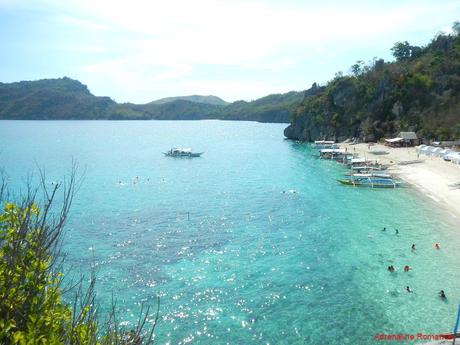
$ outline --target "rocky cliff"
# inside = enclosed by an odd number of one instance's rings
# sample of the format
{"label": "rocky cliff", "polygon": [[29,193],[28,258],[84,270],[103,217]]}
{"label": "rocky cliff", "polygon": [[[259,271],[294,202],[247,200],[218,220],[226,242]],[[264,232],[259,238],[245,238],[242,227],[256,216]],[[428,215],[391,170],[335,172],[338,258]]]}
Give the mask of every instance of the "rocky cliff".
{"label": "rocky cliff", "polygon": [[413,47],[407,44],[397,43],[399,45],[408,46],[409,52],[395,56],[397,61],[387,62],[377,59],[366,65],[360,62],[352,67],[353,73],[346,76],[339,73],[325,87],[308,90],[302,103],[295,111],[290,125],[283,131],[287,138],[310,141],[323,139],[338,140],[355,137],[368,141],[374,141],[386,136],[391,136],[400,131],[415,131],[422,137],[443,140],[460,138],[460,34],[449,35],[438,35],[426,47]]}

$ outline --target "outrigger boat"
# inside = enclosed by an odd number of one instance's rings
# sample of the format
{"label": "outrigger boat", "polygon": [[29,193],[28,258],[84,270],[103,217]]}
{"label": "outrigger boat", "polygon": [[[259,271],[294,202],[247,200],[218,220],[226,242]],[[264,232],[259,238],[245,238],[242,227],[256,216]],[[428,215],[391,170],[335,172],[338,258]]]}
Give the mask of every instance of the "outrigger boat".
{"label": "outrigger boat", "polygon": [[346,150],[344,149],[321,149],[320,152],[320,159],[342,160],[343,160],[346,155],[348,154]]}
{"label": "outrigger boat", "polygon": [[[370,177],[363,176],[363,177],[352,178],[348,179],[339,179],[338,182],[342,184],[356,187],[379,188],[396,188],[401,186],[401,182],[393,180],[392,178]],[[367,174],[362,174],[365,175]]]}
{"label": "outrigger boat", "polygon": [[333,141],[319,140],[321,141],[315,141],[313,144],[313,148],[320,149],[337,149],[340,147]]}
{"label": "outrigger boat", "polygon": [[200,157],[204,152],[195,153],[191,151],[193,150],[189,148],[172,148],[167,152],[162,154],[166,155],[164,156],[173,157],[183,157],[187,158]]}
{"label": "outrigger boat", "polygon": [[388,179],[392,179],[394,177],[390,174],[374,172],[369,172],[367,173],[349,173],[345,174],[345,176],[353,178],[368,177],[372,177]]}
{"label": "outrigger boat", "polygon": [[356,172],[361,173],[375,171],[380,171],[387,170],[388,168],[388,167],[384,165],[380,165],[374,164],[372,165],[353,166],[352,165],[351,169]]}

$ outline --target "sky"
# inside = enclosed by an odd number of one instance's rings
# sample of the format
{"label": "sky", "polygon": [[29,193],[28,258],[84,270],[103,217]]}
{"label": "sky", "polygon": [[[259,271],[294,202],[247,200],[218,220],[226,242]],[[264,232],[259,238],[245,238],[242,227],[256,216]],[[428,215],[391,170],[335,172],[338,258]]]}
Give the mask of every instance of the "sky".
{"label": "sky", "polygon": [[10,82],[67,76],[85,83],[92,93],[98,96],[108,96],[118,102],[146,103],[164,97],[198,94],[219,96],[227,101],[252,100],[269,94],[308,89],[315,81],[323,85],[338,72],[349,73],[351,65],[358,60],[370,61],[375,57],[392,60],[390,48],[398,41],[407,41],[414,45],[425,45],[439,32],[449,32],[453,22],[460,19],[460,0],[376,0],[372,1],[290,0],[187,0],[124,0],[0,0],[0,82]]}

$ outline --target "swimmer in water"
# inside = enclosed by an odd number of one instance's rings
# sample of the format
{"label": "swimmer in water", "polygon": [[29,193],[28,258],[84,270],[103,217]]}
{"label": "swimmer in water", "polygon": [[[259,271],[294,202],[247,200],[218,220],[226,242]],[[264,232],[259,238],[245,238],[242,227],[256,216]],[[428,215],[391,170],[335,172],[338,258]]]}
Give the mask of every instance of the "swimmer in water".
{"label": "swimmer in water", "polygon": [[447,298],[444,291],[445,290],[441,290],[438,294],[441,299],[446,299]]}
{"label": "swimmer in water", "polygon": [[382,230],[382,231],[386,231],[386,227],[385,226]]}
{"label": "swimmer in water", "polygon": [[440,245],[437,243],[436,242],[433,246],[434,248],[439,250],[440,249]]}
{"label": "swimmer in water", "polygon": [[411,267],[407,265],[404,267],[404,271],[407,272],[412,269],[411,268]]}
{"label": "swimmer in water", "polygon": [[412,290],[411,290],[409,286],[406,286],[406,290],[408,293],[412,293],[414,291]]}
{"label": "swimmer in water", "polygon": [[411,249],[413,251],[417,250],[416,249],[416,248],[415,244],[412,244]]}
{"label": "swimmer in water", "polygon": [[395,234],[399,234],[399,230],[397,229],[395,229]]}

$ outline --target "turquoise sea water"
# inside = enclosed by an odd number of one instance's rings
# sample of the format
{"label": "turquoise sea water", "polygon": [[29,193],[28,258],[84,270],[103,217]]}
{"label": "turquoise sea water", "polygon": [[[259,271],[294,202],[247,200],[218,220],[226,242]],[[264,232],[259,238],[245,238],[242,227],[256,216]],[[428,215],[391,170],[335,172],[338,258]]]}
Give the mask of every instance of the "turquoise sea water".
{"label": "turquoise sea water", "polygon": [[[161,295],[161,319],[156,336],[158,344],[375,344],[374,334],[451,332],[460,295],[460,240],[457,221],[410,188],[395,190],[363,190],[341,186],[334,180],[344,174],[344,168],[333,162],[317,160],[310,146],[283,140],[284,125],[247,122],[201,121],[156,122],[54,121],[46,122],[0,121],[0,166],[6,170],[11,188],[16,189],[37,166],[45,168],[48,183],[60,180],[70,169],[72,158],[77,160],[86,177],[73,205],[65,239],[65,247],[73,273],[88,272],[92,264],[96,264],[98,300],[102,308],[108,307],[113,292],[121,309],[121,318],[129,328],[138,313],[140,302],[155,305],[154,295]],[[201,159],[177,159],[165,157],[161,153],[176,145],[189,146],[205,153]],[[441,301],[436,295],[441,288],[445,290],[449,300]],[[408,274],[401,270],[406,264],[414,268]],[[411,295],[403,290],[407,284],[415,291]],[[441,251],[431,248],[434,242],[441,243]],[[398,268],[394,274],[387,271],[389,264]],[[418,248],[414,254],[410,249],[413,242]]]}

